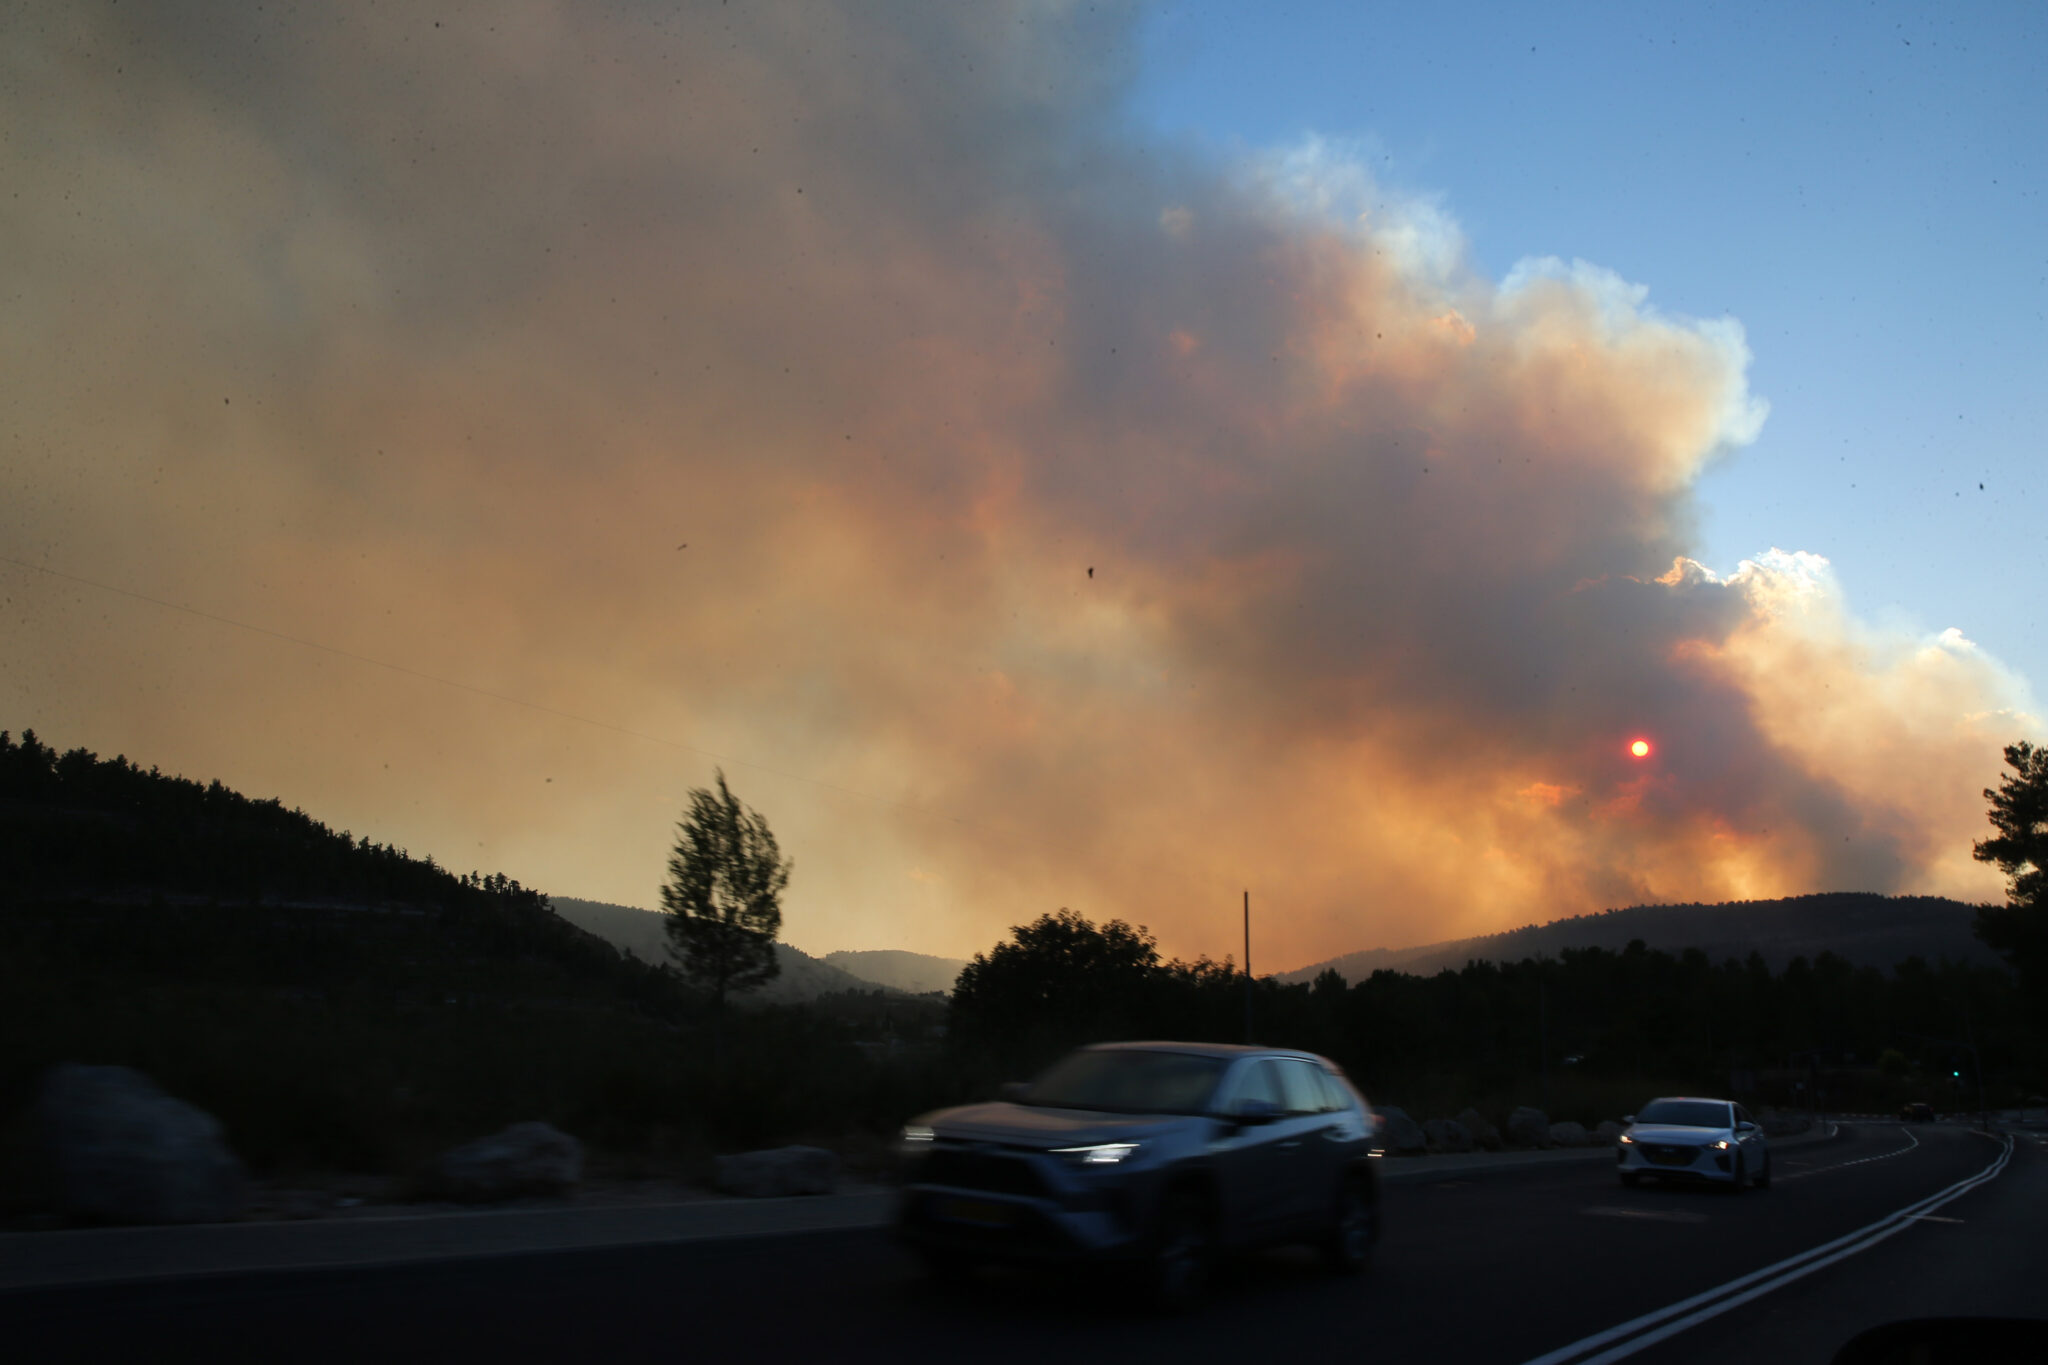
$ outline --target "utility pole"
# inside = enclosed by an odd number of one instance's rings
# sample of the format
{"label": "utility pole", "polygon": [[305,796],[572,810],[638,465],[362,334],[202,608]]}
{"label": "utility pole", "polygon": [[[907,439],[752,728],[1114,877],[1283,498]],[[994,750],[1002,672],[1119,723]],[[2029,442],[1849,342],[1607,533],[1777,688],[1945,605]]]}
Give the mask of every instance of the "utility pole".
{"label": "utility pole", "polygon": [[1245,1046],[1251,1045],[1251,889],[1248,885],[1245,889]]}

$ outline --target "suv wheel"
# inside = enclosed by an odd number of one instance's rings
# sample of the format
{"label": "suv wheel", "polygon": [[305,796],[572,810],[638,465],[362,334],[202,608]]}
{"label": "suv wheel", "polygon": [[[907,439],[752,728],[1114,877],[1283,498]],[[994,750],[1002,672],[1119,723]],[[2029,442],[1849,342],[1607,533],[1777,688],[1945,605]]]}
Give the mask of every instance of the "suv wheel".
{"label": "suv wheel", "polygon": [[1377,1230],[1377,1212],[1368,1183],[1360,1176],[1347,1177],[1339,1191],[1332,1224],[1326,1235],[1321,1249],[1325,1263],[1334,1271],[1345,1274],[1360,1274],[1369,1264]]}
{"label": "suv wheel", "polygon": [[1147,1296],[1155,1308],[1170,1313],[1187,1312],[1199,1302],[1207,1286],[1214,1258],[1213,1230],[1207,1201],[1192,1189],[1169,1191],[1162,1203],[1154,1224],[1150,1255],[1145,1267]]}

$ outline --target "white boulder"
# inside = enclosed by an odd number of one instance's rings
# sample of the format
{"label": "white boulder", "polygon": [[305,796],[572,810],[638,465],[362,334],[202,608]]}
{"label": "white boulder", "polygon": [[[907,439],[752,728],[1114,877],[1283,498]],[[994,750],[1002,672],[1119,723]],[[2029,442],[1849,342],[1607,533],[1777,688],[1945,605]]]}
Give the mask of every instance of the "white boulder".
{"label": "white boulder", "polygon": [[1456,1121],[1470,1133],[1475,1146],[1491,1151],[1499,1151],[1503,1145],[1499,1129],[1474,1108],[1469,1106],[1456,1116]]}
{"label": "white boulder", "polygon": [[432,1183],[437,1193],[466,1202],[491,1202],[525,1195],[559,1193],[572,1187],[582,1179],[583,1147],[578,1140],[542,1122],[523,1122],[446,1152],[435,1165]]}
{"label": "white boulder", "polygon": [[1510,1113],[1505,1126],[1505,1140],[1509,1146],[1520,1148],[1547,1148],[1552,1144],[1550,1125],[1546,1115],[1540,1110],[1526,1106],[1519,1106]]}
{"label": "white boulder", "polygon": [[219,1222],[240,1218],[248,1202],[248,1182],[243,1166],[226,1145],[219,1122],[203,1110],[166,1094],[143,1074],[124,1067],[62,1064],[49,1071],[37,1104],[35,1127],[62,1212],[79,1221],[126,1224]]}
{"label": "white boulder", "polygon": [[1388,1152],[1407,1154],[1422,1153],[1428,1151],[1429,1143],[1424,1128],[1403,1110],[1397,1107],[1383,1107],[1375,1111],[1379,1117],[1379,1144]]}

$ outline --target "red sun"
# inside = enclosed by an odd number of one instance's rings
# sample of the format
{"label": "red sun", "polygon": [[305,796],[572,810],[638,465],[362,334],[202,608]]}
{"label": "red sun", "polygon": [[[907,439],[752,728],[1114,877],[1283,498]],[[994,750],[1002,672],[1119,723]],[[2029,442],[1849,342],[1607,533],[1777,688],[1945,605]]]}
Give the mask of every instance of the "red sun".
{"label": "red sun", "polygon": [[1629,752],[1634,758],[1641,759],[1648,757],[1652,751],[1652,745],[1645,739],[1637,738],[1629,746]]}

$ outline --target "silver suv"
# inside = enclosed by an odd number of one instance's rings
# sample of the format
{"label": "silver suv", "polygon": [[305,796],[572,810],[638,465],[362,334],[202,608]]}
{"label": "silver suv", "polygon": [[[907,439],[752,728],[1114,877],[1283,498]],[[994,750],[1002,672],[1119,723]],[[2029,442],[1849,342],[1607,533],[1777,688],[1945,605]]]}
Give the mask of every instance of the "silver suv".
{"label": "silver suv", "polygon": [[1113,1260],[1134,1266],[1146,1296],[1165,1309],[1185,1309],[1199,1300],[1218,1252],[1281,1242],[1314,1241],[1334,1269],[1355,1272],[1366,1265],[1380,1228],[1373,1113],[1336,1066],[1316,1055],[1298,1051],[1209,1044],[1146,1042],[1095,1045],[1070,1054],[1029,1085],[1006,1087],[1006,1100],[938,1111],[913,1120],[901,1133],[906,1170],[897,1230],[935,1276],[953,1278],[991,1260]]}

